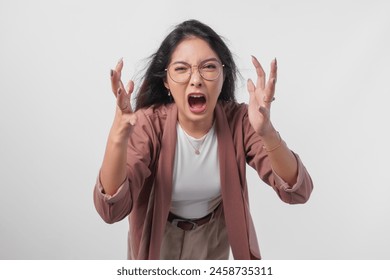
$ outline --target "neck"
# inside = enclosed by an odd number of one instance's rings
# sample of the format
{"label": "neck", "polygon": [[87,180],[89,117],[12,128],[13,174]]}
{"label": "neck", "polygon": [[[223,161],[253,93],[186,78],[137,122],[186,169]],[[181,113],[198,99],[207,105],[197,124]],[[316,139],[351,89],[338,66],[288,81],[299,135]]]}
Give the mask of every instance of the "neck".
{"label": "neck", "polygon": [[207,134],[208,132],[211,128],[213,124],[213,116],[210,118],[205,119],[207,120],[198,121],[194,121],[183,118],[180,118],[180,116],[178,116],[178,121],[183,130],[189,135],[195,138],[200,138]]}

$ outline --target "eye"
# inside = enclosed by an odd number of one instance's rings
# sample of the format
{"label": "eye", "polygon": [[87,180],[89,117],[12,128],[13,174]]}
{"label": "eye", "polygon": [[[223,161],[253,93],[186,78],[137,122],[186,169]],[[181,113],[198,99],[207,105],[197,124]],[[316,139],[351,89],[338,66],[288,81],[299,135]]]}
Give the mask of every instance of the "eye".
{"label": "eye", "polygon": [[184,73],[188,71],[189,67],[185,65],[175,65],[173,70],[175,71],[173,72],[180,73]]}
{"label": "eye", "polygon": [[218,64],[214,63],[209,62],[209,63],[204,64],[202,67],[203,70],[208,71],[212,71],[216,69],[217,69],[217,65]]}

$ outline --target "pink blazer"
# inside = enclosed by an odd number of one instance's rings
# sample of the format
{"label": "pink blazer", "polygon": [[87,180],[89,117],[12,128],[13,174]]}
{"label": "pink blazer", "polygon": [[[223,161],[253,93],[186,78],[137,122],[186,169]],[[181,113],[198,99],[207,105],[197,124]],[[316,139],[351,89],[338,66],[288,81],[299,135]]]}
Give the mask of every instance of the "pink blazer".
{"label": "pink blazer", "polygon": [[[144,109],[137,111],[138,121],[129,140],[127,152],[128,164],[128,177],[113,196],[105,195],[98,177],[94,190],[94,202],[98,213],[108,223],[113,223],[119,221],[128,216],[129,222],[128,257],[132,256],[136,259],[159,259],[164,230],[170,207],[172,192],[172,179],[176,142],[177,107],[174,103],[153,108]],[[282,201],[292,204],[304,203],[308,200],[313,188],[312,180],[299,157],[295,154],[298,164],[298,178],[295,186],[290,186],[285,182],[272,170],[267,153],[263,148],[262,140],[255,132],[250,125],[247,112],[247,105],[230,102],[218,102],[215,110],[216,130],[218,141],[222,201],[229,241],[234,259],[260,259],[261,257],[254,226],[250,213],[246,177],[246,168],[247,164],[255,169],[262,180],[273,188]]]}

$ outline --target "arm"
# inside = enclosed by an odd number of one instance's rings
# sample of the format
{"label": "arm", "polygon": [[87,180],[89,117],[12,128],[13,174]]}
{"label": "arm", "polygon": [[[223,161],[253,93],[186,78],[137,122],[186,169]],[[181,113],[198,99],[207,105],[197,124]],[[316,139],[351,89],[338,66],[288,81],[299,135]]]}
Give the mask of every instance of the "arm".
{"label": "arm", "polygon": [[[297,165],[297,173],[295,183],[290,183],[282,178],[272,165],[273,164],[269,152],[266,152],[262,139],[253,129],[249,123],[247,115],[244,119],[246,160],[249,165],[256,170],[262,180],[273,188],[282,201],[291,204],[305,203],[310,197],[313,187],[312,179],[309,174],[298,155],[289,150],[290,153],[292,154]],[[282,144],[288,149],[287,145],[284,143]]]}
{"label": "arm", "polygon": [[[106,187],[102,181],[102,167],[94,191],[94,200],[96,209],[105,222],[112,223],[121,220],[131,212],[134,204],[138,202],[146,180],[150,177],[152,165],[156,162],[152,158],[156,153],[158,146],[152,143],[155,136],[152,131],[149,120],[141,109],[137,112],[138,118],[137,122],[131,130],[128,142],[127,148],[124,153],[124,157],[126,158],[124,180],[118,183],[113,193],[107,193]],[[115,158],[115,153],[110,154],[107,150],[108,158]],[[111,166],[107,165],[106,171],[110,172]],[[106,173],[108,177],[113,177],[111,173]],[[116,161],[113,164],[119,165]],[[118,158],[123,155],[117,155]],[[116,173],[116,170],[111,171]]]}
{"label": "arm", "polygon": [[107,141],[105,153],[101,169],[94,190],[94,201],[96,209],[102,218],[108,223],[112,223],[122,219],[131,211],[132,205],[132,197],[129,184],[127,177],[127,145],[137,119],[130,106],[130,97],[134,87],[133,82],[129,82],[125,90],[120,79],[123,62],[121,59],[116,66],[115,70],[111,70],[111,78],[112,88],[117,101],[115,117]]}
{"label": "arm", "polygon": [[270,113],[271,103],[274,99],[276,79],[277,79],[277,63],[275,58],[271,64],[271,73],[268,82],[265,84],[265,74],[263,69],[258,61],[255,57],[252,57],[252,61],[256,69],[258,77],[256,87],[251,80],[248,80],[248,89],[250,96],[248,110],[249,120],[253,128],[262,139],[266,151],[268,151],[269,158],[273,169],[280,177],[291,185],[295,183],[297,179],[297,175],[298,167],[296,159],[292,152],[286,146],[273,126],[270,119]]}
{"label": "arm", "polygon": [[[253,131],[247,134],[252,134],[253,138],[250,145],[252,150],[249,154],[248,159],[248,163],[257,169],[262,179],[266,181],[273,186],[283,200],[289,203],[300,203],[304,202],[308,199],[312,189],[312,182],[310,177],[299,158],[287,146],[273,126],[270,119],[271,102],[274,100],[275,88],[277,77],[277,64],[276,59],[271,62],[271,74],[266,84],[265,79],[265,74],[260,64],[254,56],[252,60],[258,76],[256,85],[250,80],[248,80],[248,89],[250,96],[248,111],[249,122],[251,127],[249,129]],[[264,173],[265,164],[270,166],[270,174],[266,175],[260,173]],[[296,192],[296,200],[292,196],[292,192]],[[263,164],[258,164],[260,159]]]}
{"label": "arm", "polygon": [[123,67],[123,61],[120,60],[115,69],[111,71],[111,78],[112,88],[117,100],[116,112],[113,124],[108,137],[105,153],[101,169],[100,176],[101,182],[105,193],[109,195],[113,195],[123,183],[127,176],[126,167],[127,160],[126,155],[128,140],[133,126],[136,122],[136,115],[132,110],[130,104],[130,99],[134,86],[133,81],[128,82],[127,90],[125,90],[120,79],[121,71]]}
{"label": "arm", "polygon": [[279,134],[276,130],[274,130],[261,138],[264,145],[264,149],[267,153],[273,170],[277,174],[286,182],[292,187],[297,181],[298,171],[298,165],[297,160],[293,153],[287,146]]}

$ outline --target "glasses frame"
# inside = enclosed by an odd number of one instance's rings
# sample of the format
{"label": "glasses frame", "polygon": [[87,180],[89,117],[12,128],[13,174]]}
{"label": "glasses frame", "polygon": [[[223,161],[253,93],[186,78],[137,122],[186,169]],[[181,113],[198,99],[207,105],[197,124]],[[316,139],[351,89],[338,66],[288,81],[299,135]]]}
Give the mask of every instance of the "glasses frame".
{"label": "glasses frame", "polygon": [[[223,68],[226,66],[223,64],[218,60],[214,58],[211,59],[208,59],[204,61],[197,65],[192,65],[186,62],[180,61],[175,62],[169,65],[168,66],[164,71],[167,72],[168,75],[171,79],[173,81],[180,84],[184,84],[189,82],[194,72],[193,73],[193,68],[196,67],[198,71],[200,76],[205,80],[210,81],[214,81],[218,79],[223,71]],[[188,77],[185,81],[179,82],[172,78],[171,74],[170,73],[169,68],[176,64],[184,64],[189,66],[190,70]],[[213,79],[205,78],[202,73],[201,68],[204,64],[208,63],[209,62],[217,62],[221,67],[219,72],[217,76]]]}

